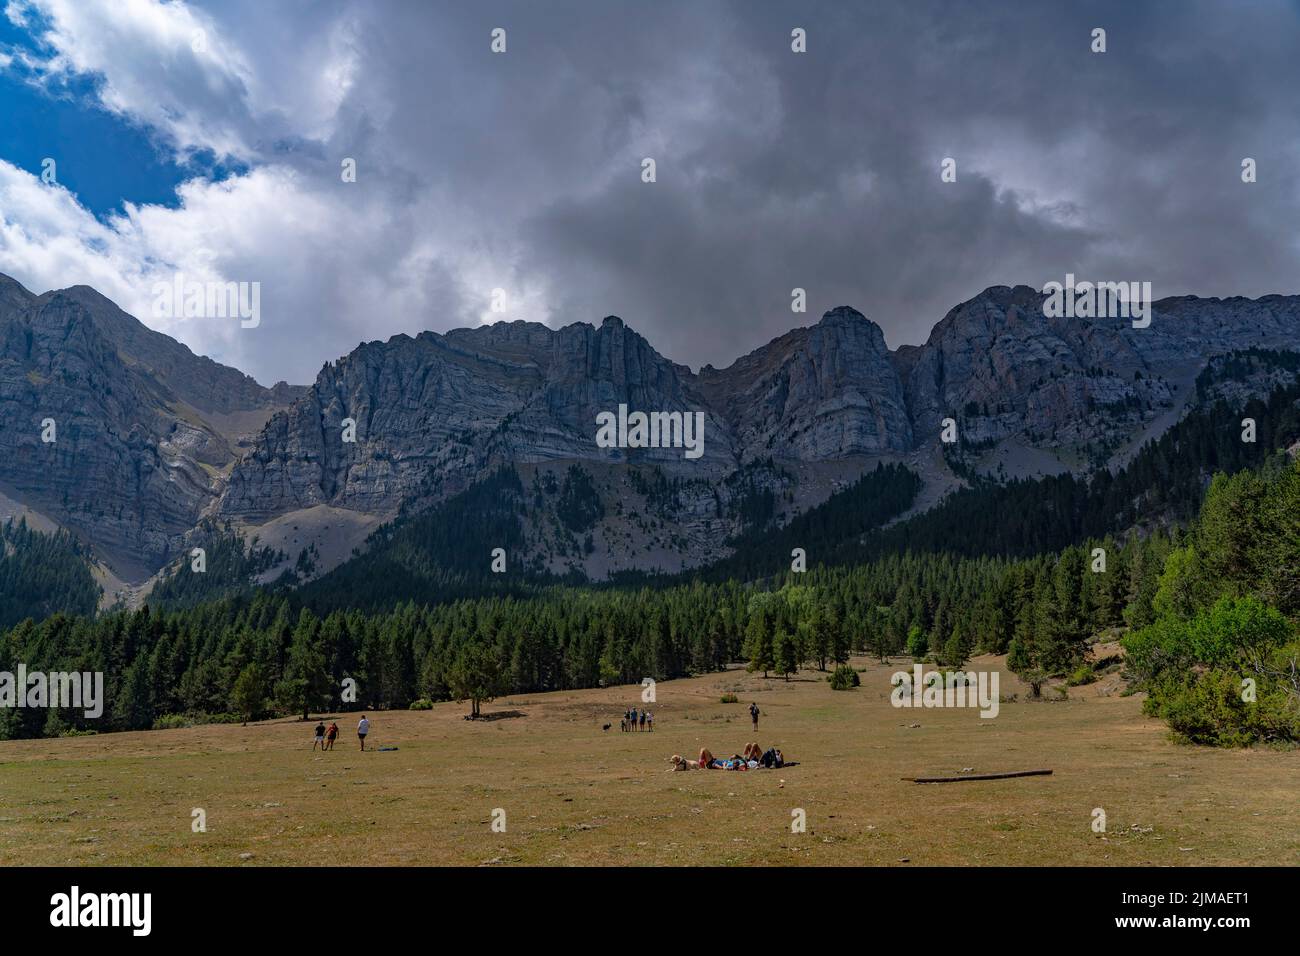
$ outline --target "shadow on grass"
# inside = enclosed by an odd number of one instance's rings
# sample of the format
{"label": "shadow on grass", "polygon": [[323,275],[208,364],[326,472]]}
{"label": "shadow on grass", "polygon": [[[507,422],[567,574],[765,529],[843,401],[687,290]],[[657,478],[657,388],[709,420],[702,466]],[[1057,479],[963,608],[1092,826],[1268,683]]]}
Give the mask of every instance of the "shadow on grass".
{"label": "shadow on grass", "polygon": [[494,721],[503,719],[522,718],[527,716],[525,712],[514,710],[500,711],[488,713],[481,713],[477,716],[469,715],[463,715],[463,720],[490,721]]}

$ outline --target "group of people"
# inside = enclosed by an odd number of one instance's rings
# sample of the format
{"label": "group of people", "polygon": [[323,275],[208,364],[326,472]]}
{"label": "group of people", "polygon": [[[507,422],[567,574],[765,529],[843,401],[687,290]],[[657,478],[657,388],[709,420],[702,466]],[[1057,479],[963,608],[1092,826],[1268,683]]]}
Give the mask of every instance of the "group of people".
{"label": "group of people", "polygon": [[694,760],[675,755],[670,758],[673,770],[714,769],[743,771],[764,768],[771,769],[784,767],[785,761],[782,752],[775,746],[764,751],[757,742],[746,744],[741,754],[734,754],[729,758],[717,758],[706,748],[701,748],[698,759]]}
{"label": "group of people", "polygon": [[[321,751],[334,750],[334,744],[340,732],[337,722],[332,722],[327,729],[322,719],[315,729],[313,752],[319,744]],[[370,729],[370,723],[364,714],[358,724],[357,731],[361,750],[365,751],[365,741]]]}
{"label": "group of people", "polygon": [[636,708],[632,706],[623,716],[621,723],[621,730],[625,732],[638,731],[654,731],[654,718],[652,713],[644,709],[638,713]]}

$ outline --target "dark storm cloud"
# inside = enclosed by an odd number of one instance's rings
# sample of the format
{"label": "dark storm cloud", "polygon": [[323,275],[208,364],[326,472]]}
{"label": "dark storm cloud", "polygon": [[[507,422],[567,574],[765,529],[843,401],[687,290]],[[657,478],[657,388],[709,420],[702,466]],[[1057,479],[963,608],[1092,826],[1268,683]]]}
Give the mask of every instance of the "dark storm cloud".
{"label": "dark storm cloud", "polygon": [[[558,196],[524,222],[525,265],[554,281],[550,302],[556,323],[617,311],[674,359],[694,365],[725,362],[838,303],[853,304],[884,326],[890,345],[920,341],[951,306],[992,284],[1041,283],[1065,275],[1151,279],[1158,294],[1259,294],[1296,291],[1296,116],[1288,98],[1300,50],[1293,8],[1282,5],[1112,4],[750,4],[720,8],[706,31],[672,30],[666,68],[706,60],[710,68],[714,134],[656,142],[654,123],[674,124],[673,107],[647,114],[629,148],[657,159],[659,182],[643,185],[632,167],[585,194]],[[631,48],[671,12],[659,8],[652,23],[608,22],[602,50]],[[663,68],[621,78],[630,90],[648,90],[668,80]],[[788,301],[794,285],[809,290],[809,317],[791,315]],[[1260,162],[1260,183],[1242,184],[1239,162],[1248,155]],[[789,30],[796,25],[808,30],[808,54],[790,53]],[[948,155],[959,163],[956,184],[941,183],[938,165]],[[1107,29],[1107,53],[1089,51],[1091,28]],[[641,55],[633,55],[626,68],[645,69]]]}

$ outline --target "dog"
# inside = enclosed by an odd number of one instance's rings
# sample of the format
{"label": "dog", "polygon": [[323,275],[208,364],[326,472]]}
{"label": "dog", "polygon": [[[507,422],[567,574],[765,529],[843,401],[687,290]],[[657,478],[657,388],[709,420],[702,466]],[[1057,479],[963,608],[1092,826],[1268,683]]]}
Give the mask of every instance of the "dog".
{"label": "dog", "polygon": [[700,763],[698,760],[685,758],[675,754],[670,759],[673,765],[669,770],[674,771],[694,770],[700,768]]}
{"label": "dog", "polygon": [[611,728],[612,724],[607,723],[602,726],[602,731],[608,732]]}

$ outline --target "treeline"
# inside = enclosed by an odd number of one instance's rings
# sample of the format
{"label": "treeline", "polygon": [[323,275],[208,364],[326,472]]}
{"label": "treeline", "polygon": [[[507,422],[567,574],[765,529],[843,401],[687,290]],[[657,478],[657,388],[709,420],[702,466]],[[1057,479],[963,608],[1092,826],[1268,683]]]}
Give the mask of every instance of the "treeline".
{"label": "treeline", "polygon": [[48,534],[30,528],[24,520],[0,522],[0,628],[11,627],[26,618],[41,619],[60,611],[72,614],[90,615],[95,612],[102,591],[90,571],[88,552],[66,530]]}
{"label": "treeline", "polygon": [[[1196,616],[1222,598],[1256,601],[1274,615],[1269,647],[1285,649],[1300,598],[1300,473],[1295,465],[1275,464],[1258,473],[1218,479],[1194,531],[1103,538],[1069,547],[1059,554],[1022,559],[905,553],[854,567],[815,567],[749,586],[734,581],[631,590],[553,587],[529,597],[494,596],[423,606],[408,602],[380,613],[340,608],[319,615],[291,593],[266,592],[161,614],[148,608],[90,618],[57,614],[39,624],[24,621],[0,639],[0,671],[24,661],[29,670],[100,670],[106,675],[108,708],[104,720],[88,721],[77,712],[9,710],[0,719],[0,734],[23,737],[79,729],[141,729],[176,719],[237,719],[340,708],[403,708],[429,701],[467,699],[478,702],[505,693],[549,691],[685,676],[744,659],[756,670],[782,675],[806,664],[826,668],[857,652],[886,656],[903,652],[956,669],[978,652],[1008,653],[1010,666],[1036,687],[1053,677],[1083,679],[1088,639],[1113,626],[1135,627],[1130,650],[1136,675],[1153,689],[1151,706],[1173,724],[1187,702],[1177,694],[1205,692],[1203,668],[1223,662],[1222,649],[1208,660],[1171,620],[1197,631]],[[1286,703],[1280,658],[1265,655],[1252,671],[1268,700]],[[1223,647],[1235,647],[1236,631],[1220,629]]]}
{"label": "treeline", "polygon": [[[237,719],[347,707],[404,708],[421,701],[488,698],[504,693],[550,691],[678,677],[713,670],[740,659],[781,675],[806,662],[823,667],[846,659],[849,651],[927,655],[956,666],[972,651],[1005,651],[1066,605],[1074,610],[1055,633],[1081,647],[1086,633],[1125,620],[1145,622],[1163,557],[1175,542],[1155,536],[1097,543],[1108,551],[1107,574],[1084,571],[1082,547],[1058,559],[962,559],[947,555],[901,555],[853,568],[815,568],[803,574],[789,572],[763,586],[700,582],[669,588],[599,589],[556,586],[529,597],[494,596],[430,605],[405,604],[372,614],[353,608],[316,613],[294,593],[267,591],[169,612],[119,611],[93,619],[57,614],[38,624],[27,620],[0,638],[0,671],[24,661],[29,670],[91,670],[105,673],[108,708],[103,720],[86,720],[79,712],[8,710],[0,734],[29,736],[73,730],[142,729],[176,719]],[[345,697],[346,681],[354,682],[355,697]]]}

